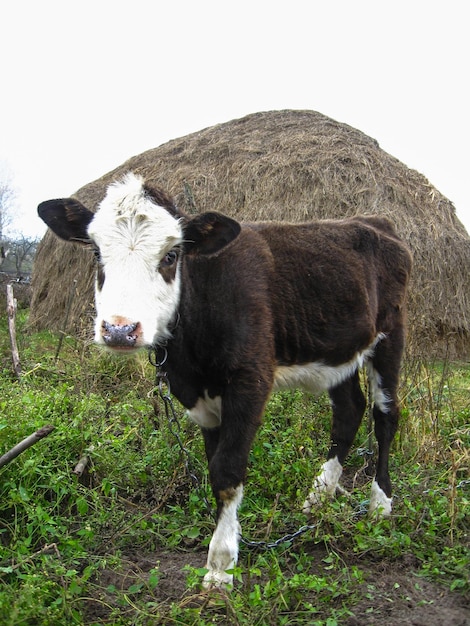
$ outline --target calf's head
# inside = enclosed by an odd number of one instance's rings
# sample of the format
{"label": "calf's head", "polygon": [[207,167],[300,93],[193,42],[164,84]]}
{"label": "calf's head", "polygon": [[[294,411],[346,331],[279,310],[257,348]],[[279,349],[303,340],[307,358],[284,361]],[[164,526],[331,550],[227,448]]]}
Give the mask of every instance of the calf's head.
{"label": "calf's head", "polygon": [[205,213],[191,219],[176,207],[172,199],[159,189],[146,185],[141,177],[130,173],[122,180],[110,185],[95,214],[73,198],[50,200],[41,203],[38,208],[39,215],[55,234],[64,240],[88,246],[93,250],[97,261],[95,292],[96,308],[95,341],[115,351],[130,352],[139,348],[157,344],[169,338],[178,311],[182,281],[181,268],[184,258],[197,255],[208,257],[217,253],[239,235],[240,226],[236,221],[216,213]]}

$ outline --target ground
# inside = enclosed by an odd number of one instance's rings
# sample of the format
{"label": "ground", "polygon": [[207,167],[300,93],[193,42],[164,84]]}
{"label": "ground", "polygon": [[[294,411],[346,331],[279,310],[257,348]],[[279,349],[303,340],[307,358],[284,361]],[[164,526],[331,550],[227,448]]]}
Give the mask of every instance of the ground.
{"label": "ground", "polygon": [[[409,556],[393,563],[376,561],[360,562],[353,554],[350,559],[344,554],[347,566],[357,564],[365,574],[362,598],[351,608],[354,614],[344,622],[344,626],[370,626],[378,624],[382,626],[470,626],[470,599],[460,593],[452,592],[440,585],[417,576],[418,564]],[[175,603],[201,606],[201,616],[210,601],[206,593],[197,594],[187,590],[185,568],[187,564],[199,569],[204,563],[203,551],[171,552],[165,551],[151,554],[132,552],[122,555],[125,566],[120,570],[106,569],[102,570],[98,586],[102,590],[98,597],[89,599],[87,603],[87,618],[92,622],[106,619],[109,614],[109,607],[115,601],[113,597],[104,595],[102,591],[111,585],[120,590],[127,590],[132,585],[146,579],[150,570],[158,565],[163,575],[154,591],[152,600],[157,603]],[[223,602],[216,623],[237,624],[237,616],[224,611]],[[325,554],[324,549],[316,544],[311,546],[313,562],[320,563]],[[306,592],[311,594],[310,601],[315,602],[315,592]],[[221,616],[221,612],[226,614],[226,620]]]}

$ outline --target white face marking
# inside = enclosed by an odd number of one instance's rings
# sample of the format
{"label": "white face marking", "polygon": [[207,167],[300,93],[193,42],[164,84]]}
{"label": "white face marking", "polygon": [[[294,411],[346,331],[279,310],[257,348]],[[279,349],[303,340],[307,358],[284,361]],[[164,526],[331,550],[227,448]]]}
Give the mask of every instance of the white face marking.
{"label": "white face marking", "polygon": [[227,573],[227,570],[231,569],[236,565],[238,557],[238,549],[241,530],[237,515],[238,508],[243,498],[243,485],[240,484],[235,490],[234,497],[230,500],[225,502],[219,517],[215,531],[210,542],[206,567],[208,571],[205,576],[203,584],[206,588],[226,586],[233,584],[233,574]]}
{"label": "white face marking", "polygon": [[195,406],[188,411],[189,418],[201,427],[210,429],[220,426],[221,422],[221,411],[222,401],[220,396],[216,396],[215,398],[210,398],[206,389],[204,398],[199,398]]}
{"label": "white face marking", "polygon": [[370,500],[369,507],[369,514],[374,515],[374,514],[380,517],[385,517],[390,515],[392,510],[392,498],[389,498],[380,487],[375,479],[372,483]]}
{"label": "white face marking", "polygon": [[330,459],[323,464],[321,473],[315,478],[312,489],[303,505],[302,510],[305,514],[310,514],[313,508],[320,505],[325,495],[331,497],[335,494],[342,472],[342,467],[337,457],[335,457]]}
{"label": "white face marking", "polygon": [[105,279],[102,289],[96,288],[96,317],[95,340],[102,344],[101,325],[103,321],[114,323],[119,320],[140,324],[140,335],[137,347],[153,344],[156,339],[166,339],[170,333],[169,326],[177,310],[180,294],[180,278],[178,269],[174,280],[166,282],[158,270],[160,264],[166,253],[182,242],[183,237],[181,224],[165,208],[157,206],[144,192],[142,179],[129,173],[123,181],[110,186],[88,229],[89,236],[99,248]]}
{"label": "white face marking", "polygon": [[318,362],[308,363],[303,365],[283,366],[279,366],[275,372],[275,384],[274,389],[291,388],[299,387],[314,393],[319,393],[335,387],[348,378],[357,370],[362,367],[373,354],[377,343],[386,336],[380,333],[371,345],[363,351],[355,355],[349,362],[336,366],[331,366]]}

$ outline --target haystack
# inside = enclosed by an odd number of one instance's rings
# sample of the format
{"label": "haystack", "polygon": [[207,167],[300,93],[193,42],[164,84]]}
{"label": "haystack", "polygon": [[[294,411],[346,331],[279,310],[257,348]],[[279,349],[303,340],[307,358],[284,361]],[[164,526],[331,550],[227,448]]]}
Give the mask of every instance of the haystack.
{"label": "haystack", "polygon": [[[285,110],[259,113],[208,128],[172,141],[134,157],[99,179],[83,187],[73,195],[93,210],[103,197],[107,184],[131,170],[169,191],[184,210],[193,213],[210,210],[223,212],[239,220],[278,220],[295,222],[317,218],[337,218],[359,214],[379,214],[390,218],[403,238],[409,243],[415,258],[409,303],[409,345],[412,352],[422,355],[438,352],[461,357],[470,354],[470,237],[456,216],[454,206],[426,178],[383,151],[375,140],[347,125],[333,120],[317,112]],[[68,319],[69,329],[89,334],[93,312],[93,256],[91,252],[61,242],[48,231],[39,247],[34,271],[30,322],[34,328],[64,329],[69,298],[73,297]]]}

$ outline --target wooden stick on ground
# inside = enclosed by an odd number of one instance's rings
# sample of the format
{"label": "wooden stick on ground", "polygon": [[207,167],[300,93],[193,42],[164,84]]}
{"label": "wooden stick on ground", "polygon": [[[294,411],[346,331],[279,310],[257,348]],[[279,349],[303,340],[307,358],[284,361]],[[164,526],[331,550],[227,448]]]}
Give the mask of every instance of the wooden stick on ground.
{"label": "wooden stick on ground", "polygon": [[54,430],[54,426],[50,425],[46,425],[27,437],[8,451],[4,455],[0,457],[0,468],[6,465],[10,462],[25,450],[33,445],[38,441],[47,436]]}
{"label": "wooden stick on ground", "polygon": [[80,477],[83,473],[90,460],[90,456],[94,449],[94,445],[91,445],[88,449],[86,454],[82,456],[77,464],[74,469],[73,473]]}
{"label": "wooden stick on ground", "polygon": [[54,551],[60,559],[60,554],[57,547],[57,543],[52,543],[50,544],[46,544],[44,547],[33,554],[25,558],[16,564],[11,566],[11,571],[15,570],[27,563],[31,561],[36,557],[42,554],[49,552]]}

